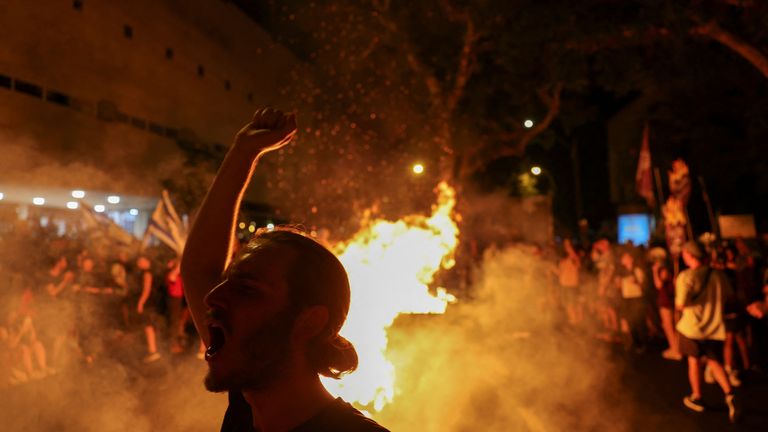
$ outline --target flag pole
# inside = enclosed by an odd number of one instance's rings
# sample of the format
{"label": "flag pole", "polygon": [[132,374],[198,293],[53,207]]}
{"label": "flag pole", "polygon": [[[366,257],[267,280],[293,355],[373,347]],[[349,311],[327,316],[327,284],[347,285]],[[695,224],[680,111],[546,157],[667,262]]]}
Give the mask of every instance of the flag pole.
{"label": "flag pole", "polygon": [[710,198],[708,194],[704,179],[702,176],[697,176],[701,187],[702,195],[704,201],[706,205],[711,226],[712,231],[715,235],[717,239],[720,239],[720,233],[719,226],[716,221],[712,207]]}
{"label": "flag pole", "polygon": [[657,190],[657,194],[659,199],[660,206],[663,205],[664,201],[664,197],[661,178],[660,171],[658,167],[657,167],[653,169],[655,182]]}

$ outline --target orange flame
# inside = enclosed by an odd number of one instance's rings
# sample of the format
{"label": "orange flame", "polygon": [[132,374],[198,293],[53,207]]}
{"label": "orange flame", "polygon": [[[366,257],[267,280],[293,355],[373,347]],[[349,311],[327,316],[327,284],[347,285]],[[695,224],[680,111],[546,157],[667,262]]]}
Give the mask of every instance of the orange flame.
{"label": "orange flame", "polygon": [[347,400],[379,411],[394,398],[396,371],[385,355],[387,346],[387,329],[399,314],[421,314],[444,313],[448,303],[456,300],[442,288],[437,288],[436,295],[431,294],[427,286],[433,281],[434,274],[441,268],[451,268],[454,264],[453,253],[458,243],[458,228],[452,217],[455,204],[455,190],[442,181],[437,187],[438,197],[431,216],[411,215],[394,222],[379,219],[367,222],[350,240],[337,244],[334,250],[349,274],[351,286],[351,304],[347,322],[340,332],[355,345],[359,356],[359,369],[339,380],[323,379],[330,392]]}

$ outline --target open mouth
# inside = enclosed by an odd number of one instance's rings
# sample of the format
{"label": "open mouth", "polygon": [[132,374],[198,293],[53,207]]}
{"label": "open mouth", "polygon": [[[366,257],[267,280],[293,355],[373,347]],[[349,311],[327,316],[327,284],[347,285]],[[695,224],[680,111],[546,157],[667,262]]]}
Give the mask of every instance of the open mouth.
{"label": "open mouth", "polygon": [[225,343],[225,334],[222,328],[215,325],[209,324],[208,328],[210,343],[206,350],[205,355],[207,360],[214,356],[221,349]]}

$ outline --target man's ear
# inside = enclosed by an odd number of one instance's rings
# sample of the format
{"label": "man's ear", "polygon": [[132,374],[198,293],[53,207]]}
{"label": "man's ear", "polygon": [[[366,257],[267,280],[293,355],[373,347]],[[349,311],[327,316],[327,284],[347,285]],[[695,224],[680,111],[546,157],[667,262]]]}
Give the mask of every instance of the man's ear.
{"label": "man's ear", "polygon": [[293,337],[298,340],[303,341],[309,340],[321,332],[329,320],[329,313],[326,306],[318,305],[308,307],[301,311],[295,321],[293,332]]}

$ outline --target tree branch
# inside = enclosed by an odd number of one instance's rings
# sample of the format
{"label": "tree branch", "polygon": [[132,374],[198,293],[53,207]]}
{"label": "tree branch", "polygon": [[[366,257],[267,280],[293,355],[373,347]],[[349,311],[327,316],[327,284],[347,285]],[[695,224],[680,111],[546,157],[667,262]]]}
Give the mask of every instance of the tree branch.
{"label": "tree branch", "polygon": [[548,94],[546,88],[538,89],[539,96],[548,107],[547,113],[543,119],[535,124],[529,131],[522,136],[516,146],[519,151],[523,151],[530,141],[547,129],[559,113],[561,102],[561,94],[563,87],[563,82],[557,82],[554,86],[551,96]]}
{"label": "tree branch", "polygon": [[[435,75],[420,61],[415,52],[415,48],[406,37],[402,37],[398,45],[400,49],[404,54],[408,64],[415,74],[423,79],[432,100],[432,106],[441,106],[444,102],[442,91],[439,81]],[[377,14],[380,22],[389,33],[391,35],[398,35],[402,33],[395,22],[388,17],[388,11],[385,9],[380,9]],[[387,7],[389,2],[386,2]]]}
{"label": "tree branch", "polygon": [[461,50],[456,74],[454,80],[453,87],[446,101],[446,108],[448,112],[454,112],[462,96],[467,83],[471,77],[474,61],[475,52],[474,48],[477,37],[473,20],[468,15],[465,15],[466,29]]}
{"label": "tree branch", "polygon": [[697,35],[704,36],[716,41],[733,51],[752,64],[764,77],[768,78],[768,58],[759,50],[721,27],[714,21],[710,21],[692,29],[691,33]]}
{"label": "tree branch", "polygon": [[[563,82],[557,82],[553,87],[550,94],[547,87],[538,90],[540,99],[549,107],[546,116],[532,128],[523,133],[519,130],[504,132],[479,143],[464,155],[461,171],[461,175],[468,175],[484,167],[491,161],[510,156],[519,156],[533,139],[548,128],[559,113],[563,86]],[[495,145],[501,142],[509,144],[502,147]]]}

